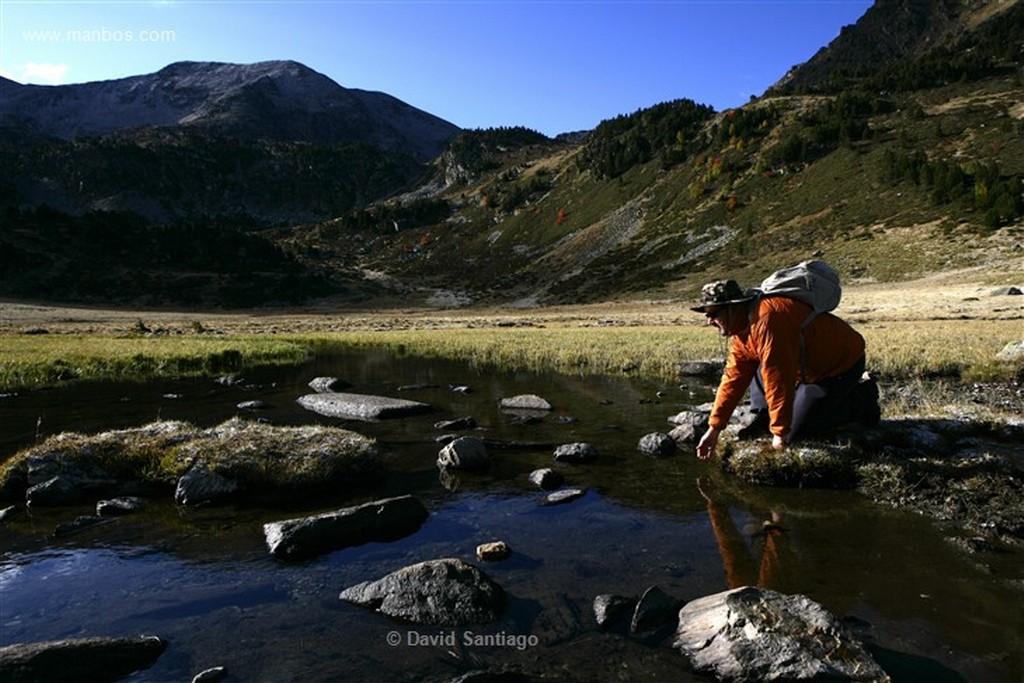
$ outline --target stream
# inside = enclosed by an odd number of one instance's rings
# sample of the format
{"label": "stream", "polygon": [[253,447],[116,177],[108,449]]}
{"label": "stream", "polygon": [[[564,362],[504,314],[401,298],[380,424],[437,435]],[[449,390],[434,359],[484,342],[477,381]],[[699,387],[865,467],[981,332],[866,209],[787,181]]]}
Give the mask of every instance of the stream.
{"label": "stream", "polygon": [[[360,494],[272,509],[255,507],[181,508],[169,500],[154,501],[141,512],[55,540],[52,530],[80,515],[94,514],[91,506],[30,509],[0,527],[0,645],[65,638],[154,634],[169,644],[155,665],[122,680],[181,683],[209,667],[226,666],[229,681],[281,683],[351,680],[446,681],[477,669],[508,670],[553,680],[606,681],[699,681],[668,639],[629,634],[622,625],[603,631],[594,623],[592,600],[604,592],[636,597],[653,585],[683,600],[718,592],[739,581],[806,595],[847,620],[894,681],[986,681],[1016,683],[1024,679],[1024,571],[1015,557],[986,571],[947,541],[930,519],[871,503],[854,492],[759,488],[740,483],[685,450],[659,460],[639,454],[636,443],[647,433],[672,429],[666,418],[712,398],[714,387],[696,380],[674,385],[638,379],[493,372],[461,363],[369,351],[321,358],[300,366],[253,369],[234,385],[206,379],[85,383],[0,397],[0,459],[60,431],[94,432],[172,419],[207,427],[236,416],[278,425],[321,424],[345,427],[379,440],[389,476]],[[482,568],[508,595],[509,608],[497,623],[455,627],[408,625],[339,600],[341,590],[422,560],[458,557]],[[300,563],[281,563],[267,553],[261,525],[404,493],[416,494],[432,514],[418,532],[400,540],[348,548]],[[412,399],[433,405],[431,414],[378,422],[350,421],[316,415],[295,403],[316,376],[336,376],[352,384],[348,391]],[[478,435],[510,445],[490,451],[494,465],[484,474],[438,475],[436,422],[470,416],[476,419]],[[531,470],[554,466],[587,494],[565,505],[541,506],[545,494],[527,480]],[[539,394],[555,407],[538,422],[522,423],[500,412],[499,399],[520,394]],[[553,463],[554,445],[583,441],[598,446],[600,459],[582,466]],[[502,562],[479,562],[474,555],[478,544],[498,539],[509,544],[513,556]],[[767,519],[784,529],[770,545],[761,527]],[[241,410],[239,402],[264,400],[265,410]]]}

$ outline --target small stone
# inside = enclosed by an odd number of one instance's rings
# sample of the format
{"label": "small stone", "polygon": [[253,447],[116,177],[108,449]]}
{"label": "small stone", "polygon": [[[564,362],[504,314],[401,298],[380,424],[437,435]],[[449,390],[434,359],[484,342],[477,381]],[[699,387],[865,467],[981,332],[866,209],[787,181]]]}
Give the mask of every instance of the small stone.
{"label": "small stone", "polygon": [[542,505],[555,505],[567,503],[577,499],[586,494],[587,489],[583,488],[570,488],[554,492],[547,496],[542,503]]}
{"label": "small stone", "polygon": [[465,436],[456,438],[442,448],[438,455],[437,463],[438,467],[445,469],[449,468],[467,470],[479,470],[486,469],[491,462],[484,443],[480,439]]}
{"label": "small stone", "polygon": [[272,408],[271,404],[261,400],[250,400],[241,402],[236,405],[236,408],[240,410],[264,410]]}
{"label": "small stone", "polygon": [[324,376],[320,377],[316,377],[307,384],[312,390],[318,393],[334,393],[339,392],[349,387],[349,383],[336,377],[330,376]]}
{"label": "small stone", "polygon": [[482,561],[501,561],[507,559],[511,553],[510,547],[504,541],[496,541],[482,544],[477,546],[476,551],[477,558]]}
{"label": "small stone", "polygon": [[554,450],[554,459],[559,462],[579,463],[592,461],[598,459],[599,454],[598,450],[594,445],[587,443],[572,443],[560,445]]}
{"label": "small stone", "polygon": [[543,468],[533,471],[529,476],[529,480],[538,487],[545,490],[552,490],[556,489],[564,483],[564,478],[562,474],[550,468]]}
{"label": "small stone", "polygon": [[598,596],[594,599],[593,608],[595,619],[598,625],[603,628],[610,626],[621,618],[625,613],[634,608],[637,602],[636,598],[607,594],[603,594]]}
{"label": "small stone", "polygon": [[501,399],[500,406],[502,409],[525,410],[533,410],[548,411],[552,410],[551,404],[546,400],[539,396],[532,394],[525,394]]}

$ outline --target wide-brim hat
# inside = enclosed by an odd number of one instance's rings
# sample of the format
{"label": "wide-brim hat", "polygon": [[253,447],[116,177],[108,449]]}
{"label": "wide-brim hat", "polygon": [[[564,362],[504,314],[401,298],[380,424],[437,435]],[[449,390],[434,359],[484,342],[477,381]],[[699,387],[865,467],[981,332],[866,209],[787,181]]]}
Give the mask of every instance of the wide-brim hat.
{"label": "wide-brim hat", "polygon": [[711,282],[702,286],[700,304],[690,308],[694,311],[703,313],[708,309],[732,304],[743,303],[753,300],[757,294],[752,290],[743,290],[735,280],[730,279]]}

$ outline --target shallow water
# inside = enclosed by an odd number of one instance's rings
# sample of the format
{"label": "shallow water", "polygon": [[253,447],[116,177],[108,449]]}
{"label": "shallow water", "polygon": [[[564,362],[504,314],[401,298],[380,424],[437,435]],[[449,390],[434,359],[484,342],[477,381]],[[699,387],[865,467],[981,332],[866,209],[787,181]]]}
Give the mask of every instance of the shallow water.
{"label": "shallow water", "polygon": [[[471,669],[501,667],[575,680],[695,680],[666,640],[598,630],[590,606],[598,593],[638,595],[654,584],[683,600],[723,590],[731,580],[806,594],[856,625],[894,681],[1020,681],[1024,677],[1022,597],[1005,579],[1024,579],[1017,557],[987,573],[951,547],[928,519],[867,503],[853,492],[783,490],[748,487],[724,477],[686,451],[657,461],[635,451],[641,435],[670,428],[665,418],[711,397],[711,387],[624,380],[483,372],[459,363],[366,353],[320,360],[303,367],[248,372],[244,386],[226,387],[208,380],[86,385],[0,398],[0,459],[46,435],[65,430],[93,431],[179,418],[207,427],[235,415],[281,424],[321,423],[345,426],[379,439],[392,476],[361,495],[285,511],[247,508],[181,509],[164,500],[129,518],[122,518],[57,541],[48,538],[58,524],[92,512],[89,508],[32,510],[0,528],[0,644],[99,635],[156,634],[168,640],[168,649],[152,668],[127,678],[131,681],[182,681],[211,666],[225,666],[236,681],[445,680]],[[418,561],[453,556],[481,566],[509,594],[510,607],[499,623],[453,629],[402,624],[337,599],[341,589]],[[417,533],[395,542],[350,548],[295,565],[272,560],[263,544],[262,523],[408,492],[421,498],[433,514]],[[413,398],[436,407],[428,416],[373,423],[336,420],[309,413],[294,403],[312,376],[340,376],[352,384],[351,391]],[[435,421],[473,415],[487,438],[518,443],[520,448],[491,450],[495,465],[486,473],[442,481],[434,464],[437,452]],[[526,480],[530,470],[552,464],[553,444],[587,440],[600,448],[600,461],[584,466],[560,466],[569,485],[588,487],[586,496],[566,505],[541,507],[542,494]],[[513,424],[497,407],[499,397],[539,393],[556,407],[538,424]],[[511,560],[479,564],[473,554],[478,543],[501,539],[512,547]],[[267,401],[274,407],[251,413],[235,407],[250,398]],[[784,530],[769,541],[761,529],[765,519],[775,519]],[[481,634],[499,635],[500,646],[480,645]],[[469,385],[472,393],[454,393],[449,385]],[[698,477],[713,506],[697,490]]]}

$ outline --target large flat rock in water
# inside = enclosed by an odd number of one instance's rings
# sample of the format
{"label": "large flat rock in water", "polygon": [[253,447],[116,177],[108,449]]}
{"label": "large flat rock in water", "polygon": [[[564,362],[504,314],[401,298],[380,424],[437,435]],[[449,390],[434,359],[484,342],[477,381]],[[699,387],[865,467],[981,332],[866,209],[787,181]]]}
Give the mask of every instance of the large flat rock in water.
{"label": "large flat rock in water", "polygon": [[325,416],[369,421],[404,417],[432,411],[430,404],[409,400],[378,396],[349,393],[328,392],[303,395],[296,401],[305,408]]}

